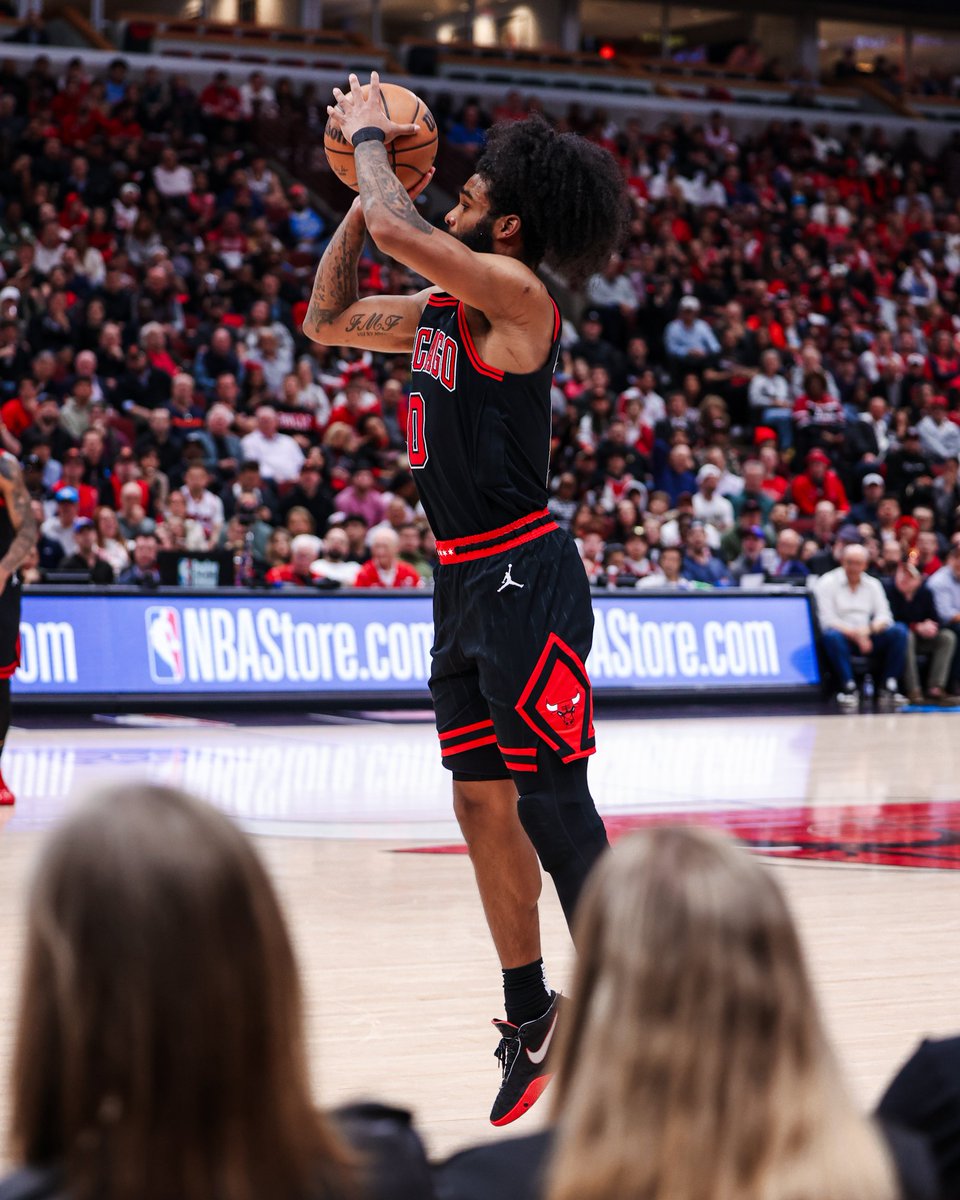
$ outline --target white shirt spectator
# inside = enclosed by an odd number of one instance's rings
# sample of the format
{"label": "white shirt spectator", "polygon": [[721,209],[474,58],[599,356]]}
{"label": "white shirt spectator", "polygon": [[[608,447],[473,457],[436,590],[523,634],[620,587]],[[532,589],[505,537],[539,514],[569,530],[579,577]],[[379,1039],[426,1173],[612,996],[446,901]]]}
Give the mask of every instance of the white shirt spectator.
{"label": "white shirt spectator", "polygon": [[163,196],[172,199],[181,198],[190,194],[193,188],[193,176],[190,168],[183,164],[179,164],[169,171],[160,164],[155,167],[153,173],[153,180],[158,192]]}
{"label": "white shirt spectator", "polygon": [[274,89],[264,82],[258,89],[249,80],[240,87],[241,105],[241,110],[244,117],[249,119],[253,115],[255,102],[259,103],[259,111],[261,116],[270,117],[276,115],[277,107]]}
{"label": "white shirt spectator", "polygon": [[38,240],[35,245],[33,268],[38,274],[47,275],[53,268],[61,265],[66,249],[66,243],[60,240],[54,247],[49,249]]}
{"label": "white shirt spectator", "polygon": [[927,585],[933,596],[938,618],[945,625],[949,624],[960,615],[960,581],[954,576],[952,567],[948,564],[941,567],[928,578]]}
{"label": "white shirt spectator", "polygon": [[58,542],[63,548],[65,558],[74,555],[76,548],[76,539],[73,526],[62,527],[56,515],[46,519],[41,528],[44,535]]}
{"label": "white shirt spectator", "polygon": [[329,561],[324,558],[319,558],[311,564],[310,571],[313,578],[330,580],[345,586],[353,586],[360,569],[360,564],[354,561]]}
{"label": "white shirt spectator", "polygon": [[709,499],[698,490],[693,496],[693,505],[695,517],[703,522],[708,526],[723,532],[731,528],[734,523],[735,516],[732,503],[717,490]]}
{"label": "white shirt spectator", "polygon": [[815,594],[820,624],[825,629],[848,627],[861,629],[873,627],[880,622],[887,626],[893,625],[893,617],[885,591],[880,581],[866,573],[862,575],[856,590],[851,588],[846,572],[842,566],[826,573],[816,585]]}
{"label": "white shirt spectator", "polygon": [[947,418],[938,423],[933,417],[928,415],[922,418],[917,427],[924,455],[942,460],[960,457],[960,427]]}
{"label": "white shirt spectator", "polygon": [[620,273],[612,281],[599,273],[592,276],[587,285],[587,297],[590,304],[600,308],[626,307],[633,311],[639,306],[636,292],[628,276]]}
{"label": "white shirt spectator", "polygon": [[258,430],[254,430],[241,440],[242,451],[245,459],[258,462],[263,478],[273,480],[278,484],[293,481],[298,477],[304,458],[303,452],[295,439],[288,435],[279,433],[270,439]]}
{"label": "white shirt spectator", "polygon": [[639,399],[643,402],[642,423],[646,426],[653,429],[657,423],[666,418],[666,409],[665,402],[662,396],[654,391],[644,393],[639,387],[632,387],[627,389],[622,393],[620,398],[625,404],[634,399]]}
{"label": "white shirt spectator", "polygon": [[[681,542],[679,524],[675,518],[667,521],[661,526],[660,535],[660,546],[677,546]],[[719,551],[721,540],[720,534],[713,524],[705,524],[705,530],[707,546],[713,551]]]}
{"label": "white shirt spectator", "polygon": [[221,499],[208,489],[203,491],[199,499],[194,499],[185,485],[180,489],[184,497],[188,517],[194,520],[199,524],[208,543],[218,534],[224,523],[224,508]]}
{"label": "white shirt spectator", "polygon": [[770,376],[761,373],[753,376],[749,388],[749,402],[751,407],[756,409],[771,408],[792,408],[788,382],[784,376],[777,374]]}
{"label": "white shirt spectator", "polygon": [[[821,201],[814,205],[810,213],[812,224],[826,226],[831,220],[830,207],[826,203]],[[849,228],[852,222],[852,217],[850,211],[842,205],[838,204],[833,207],[833,224],[838,227]]]}

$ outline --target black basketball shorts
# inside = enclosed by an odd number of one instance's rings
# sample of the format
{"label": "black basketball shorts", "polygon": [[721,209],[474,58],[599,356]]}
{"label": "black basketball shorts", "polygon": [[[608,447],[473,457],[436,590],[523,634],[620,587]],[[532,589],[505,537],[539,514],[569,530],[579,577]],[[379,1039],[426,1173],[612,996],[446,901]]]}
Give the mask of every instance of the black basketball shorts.
{"label": "black basketball shorts", "polygon": [[549,753],[568,763],[595,753],[591,684],[584,666],[591,647],[594,621],[589,586],[574,541],[543,514],[475,538],[438,543],[441,564],[435,573],[434,611],[435,637],[430,683],[444,767],[476,778],[514,778],[522,792],[528,790],[543,755]]}
{"label": "black basketball shorts", "polygon": [[21,588],[17,579],[10,579],[0,598],[0,679],[11,679],[20,663]]}

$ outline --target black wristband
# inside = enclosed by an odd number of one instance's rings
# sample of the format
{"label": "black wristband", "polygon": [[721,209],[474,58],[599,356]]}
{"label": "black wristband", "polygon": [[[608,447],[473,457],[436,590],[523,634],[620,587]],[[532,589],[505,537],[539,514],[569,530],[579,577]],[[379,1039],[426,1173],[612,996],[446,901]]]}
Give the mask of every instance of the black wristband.
{"label": "black wristband", "polygon": [[385,134],[383,130],[378,127],[372,126],[360,128],[352,137],[351,142],[355,148],[363,142],[374,140],[380,142],[381,144],[385,143]]}

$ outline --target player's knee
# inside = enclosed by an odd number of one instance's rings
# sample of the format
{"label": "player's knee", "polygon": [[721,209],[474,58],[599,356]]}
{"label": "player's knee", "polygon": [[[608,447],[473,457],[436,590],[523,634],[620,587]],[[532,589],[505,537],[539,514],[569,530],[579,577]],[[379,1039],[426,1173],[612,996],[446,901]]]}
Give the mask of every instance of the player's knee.
{"label": "player's knee", "polygon": [[519,798],[518,811],[521,822],[545,869],[550,871],[574,858],[591,863],[608,846],[606,832],[587,785],[585,764],[576,764],[572,767],[542,773],[537,785]]}
{"label": "player's knee", "polygon": [[469,843],[472,835],[490,828],[495,828],[505,822],[513,823],[516,818],[516,790],[509,780],[477,781],[453,780],[453,802],[454,812],[465,838]]}

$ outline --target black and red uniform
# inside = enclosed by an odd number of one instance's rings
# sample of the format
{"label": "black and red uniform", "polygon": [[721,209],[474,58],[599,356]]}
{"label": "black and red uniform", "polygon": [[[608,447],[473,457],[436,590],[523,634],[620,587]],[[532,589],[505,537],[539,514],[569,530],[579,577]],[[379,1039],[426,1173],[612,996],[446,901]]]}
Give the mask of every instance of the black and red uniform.
{"label": "black and red uniform", "polygon": [[431,682],[444,765],[474,775],[507,777],[505,767],[518,778],[535,772],[543,747],[568,762],[594,753],[591,689],[584,664],[592,641],[593,619],[589,588],[575,545],[546,512],[551,429],[550,386],[559,348],[560,318],[556,305],[553,343],[542,368],[527,374],[510,374],[482,362],[472,340],[462,303],[444,292],[428,299],[415,339],[408,421],[408,453],[424,508],[438,542],[434,602],[435,636]]}
{"label": "black and red uniform", "polygon": [[552,345],[541,368],[526,374],[509,373],[484,363],[473,343],[462,302],[440,291],[427,300],[415,338],[407,429],[408,455],[425,511],[437,540],[434,604],[435,639],[430,683],[444,765],[461,778],[490,779],[513,777],[520,795],[520,817],[546,869],[553,874],[568,918],[586,870],[607,841],[586,785],[586,758],[595,751],[591,686],[585,664],[592,643],[593,615],[588,581],[572,537],[557,526],[546,509],[551,435],[551,383],[559,351],[561,320],[556,305]]}
{"label": "black and red uniform", "polygon": [[[10,680],[20,663],[21,586],[18,575],[14,572],[0,597],[0,680]],[[16,535],[5,500],[0,494],[0,559],[4,558]],[[12,458],[5,450],[2,455]]]}

